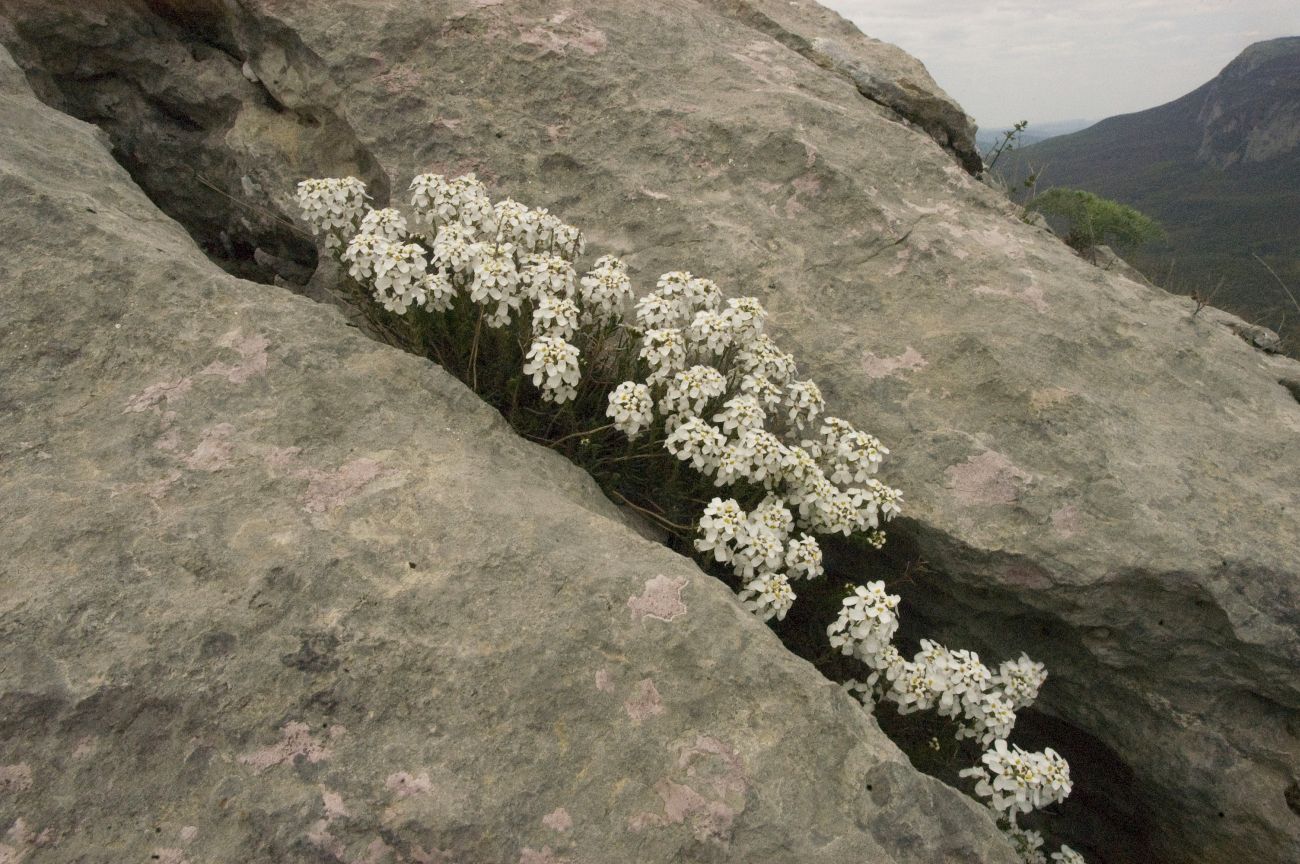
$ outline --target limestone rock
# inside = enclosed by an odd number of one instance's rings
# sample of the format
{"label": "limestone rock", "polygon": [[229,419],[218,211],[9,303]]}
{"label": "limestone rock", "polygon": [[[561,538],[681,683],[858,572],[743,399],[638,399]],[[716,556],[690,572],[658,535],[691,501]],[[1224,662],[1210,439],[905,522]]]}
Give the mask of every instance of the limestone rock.
{"label": "limestone rock", "polygon": [[324,862],[883,861],[1012,862],[1014,856],[985,813],[967,798],[918,773],[849,697],[789,652],[712,577],[628,528],[586,477],[555,454],[517,438],[498,415],[434,365],[362,338],[329,307],[223,274],[135,186],[88,126],[37,103],[0,50],[0,303],[0,520],[0,861]]}
{"label": "limestone rock", "polygon": [[[1092,861],[1173,862],[1286,861],[1300,849],[1300,675],[1300,543],[1300,382],[1297,364],[1256,351],[1227,330],[1192,318],[1186,301],[1089,265],[1054,238],[1018,220],[1013,207],[966,172],[932,136],[868,97],[834,56],[874,69],[865,41],[837,32],[804,3],[785,21],[776,4],[697,2],[422,0],[311,5],[255,0],[226,5],[207,24],[141,7],[101,22],[79,5],[5,3],[16,53],[79,116],[100,117],[118,149],[137,145],[138,161],[178,159],[187,146],[226,171],[235,197],[239,178],[261,171],[251,202],[289,218],[288,192],[296,179],[374,164],[395,188],[417,171],[478,171],[495,192],[551,209],[587,230],[592,252],[624,255],[642,286],[666,269],[689,269],[766,300],[781,337],[841,414],[881,436],[895,453],[887,480],[905,489],[909,518],[894,539],[908,566],[903,615],[920,630],[998,659],[1027,651],[1051,669],[1040,716],[1024,718],[1017,734],[1039,731],[1076,765],[1076,793],[1061,814]],[[245,65],[288,126],[236,123],[173,139],[148,128],[196,78],[185,64],[147,65],[142,33],[159,43],[227,45],[223,87],[243,88]],[[159,109],[115,117],[81,112],[108,91]],[[329,155],[310,119],[318,115],[347,131],[348,151]],[[234,228],[241,248],[274,250],[277,235],[254,222]],[[182,180],[133,169],[145,189],[172,213],[169,188]],[[231,106],[229,116],[258,118],[253,101]],[[759,10],[774,27],[736,9]]]}

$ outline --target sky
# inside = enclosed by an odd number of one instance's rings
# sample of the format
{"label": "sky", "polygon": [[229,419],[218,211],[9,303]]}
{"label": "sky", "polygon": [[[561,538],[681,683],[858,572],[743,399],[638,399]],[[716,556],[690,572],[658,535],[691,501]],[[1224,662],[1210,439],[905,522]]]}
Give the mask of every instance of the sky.
{"label": "sky", "polygon": [[1162,105],[1208,82],[1249,43],[1275,37],[1300,35],[1300,0],[819,0],[854,22],[867,35],[898,45],[923,62],[934,79],[985,128],[1005,127],[1021,119],[1040,123],[1078,119],[1094,120]]}

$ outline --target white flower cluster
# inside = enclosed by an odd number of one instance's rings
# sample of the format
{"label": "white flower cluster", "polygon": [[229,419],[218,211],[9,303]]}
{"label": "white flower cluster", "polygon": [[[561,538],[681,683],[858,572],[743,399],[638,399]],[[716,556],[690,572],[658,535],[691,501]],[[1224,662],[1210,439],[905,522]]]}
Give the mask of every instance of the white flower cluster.
{"label": "white flower cluster", "polygon": [[[297,199],[308,224],[385,309],[400,315],[415,309],[474,321],[475,354],[480,326],[515,329],[511,340],[528,346],[521,367],[544,399],[557,405],[577,400],[586,361],[577,344],[598,349],[610,336],[635,377],[612,386],[606,407],[610,425],[633,442],[644,437],[719,486],[735,488],[711,499],[699,517],[695,548],[730,570],[739,581],[739,603],[764,620],[784,618],[795,600],[794,582],[823,576],[823,554],[816,535],[860,534],[877,549],[885,542],[882,527],[901,512],[902,495],[875,477],[888,450],[877,438],[829,415],[817,383],[797,377],[796,362],[765,333],[767,313],[756,297],[724,298],[716,283],[684,271],[663,273],[653,290],[635,302],[632,322],[622,317],[634,296],[625,264],[607,255],[581,277],[573,265],[585,246],[580,231],[547,212],[507,198],[494,204],[474,174],[454,178],[422,173],[410,183],[411,219],[395,208],[370,209],[364,184],[354,177],[308,180],[299,183]],[[870,669],[866,682],[846,684],[864,700],[892,700],[901,714],[930,709],[959,723],[958,737],[976,738],[985,749],[982,766],[964,772],[1005,824],[1027,863],[1044,864],[1041,836],[1016,827],[1016,816],[1061,800],[1070,792],[1069,766],[1053,750],[1031,753],[1007,745],[1017,710],[1032,704],[1047,674],[1026,655],[990,670],[972,651],[951,650],[928,639],[910,661],[895,647],[899,598],[878,581],[855,588],[826,632],[832,646]],[[1065,847],[1051,857],[1054,864],[1083,864],[1078,854]]]}
{"label": "white flower cluster", "polygon": [[1065,799],[1072,789],[1068,763],[1050,748],[1040,752],[1028,752],[1015,745],[1009,746],[1005,740],[999,740],[982,757],[983,765],[962,770],[962,776],[977,778],[976,794],[990,799],[989,803],[993,810],[1014,824],[1017,814],[1025,814]]}
{"label": "white flower cluster", "polygon": [[355,177],[310,179],[298,183],[296,201],[314,235],[324,235],[326,248],[333,249],[341,247],[349,236],[356,230],[366,208],[367,195],[364,183]]}
{"label": "white flower cluster", "polygon": [[571,341],[584,323],[617,321],[632,293],[624,264],[613,257],[601,258],[591,272],[579,279],[572,262],[584,250],[581,232],[542,209],[531,209],[508,198],[493,205],[482,183],[472,174],[451,179],[435,174],[422,174],[410,183],[412,221],[396,208],[369,209],[365,185],[353,177],[304,180],[298,187],[298,203],[313,232],[324,235],[326,248],[338,250],[351,278],[368,287],[384,309],[401,315],[413,308],[445,313],[462,297],[477,306],[487,327],[504,328],[521,319],[530,329],[531,342],[522,371],[540,388],[543,399],[560,404],[576,397],[581,365],[579,350]]}

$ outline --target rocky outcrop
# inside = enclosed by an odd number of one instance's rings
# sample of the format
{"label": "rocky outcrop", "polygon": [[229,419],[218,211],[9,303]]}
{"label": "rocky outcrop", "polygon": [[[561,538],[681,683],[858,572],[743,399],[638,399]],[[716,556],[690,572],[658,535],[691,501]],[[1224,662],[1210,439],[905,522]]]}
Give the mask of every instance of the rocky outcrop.
{"label": "rocky outcrop", "polygon": [[[999,658],[1027,650],[1052,671],[1038,716],[1025,717],[1018,732],[1057,746],[1076,766],[1077,791],[1055,824],[1095,862],[1285,861],[1300,845],[1296,765],[1300,763],[1300,644],[1296,592],[1300,576],[1299,370],[1289,360],[1260,353],[1177,298],[1082,262],[1054,238],[1019,221],[1006,201],[970,177],[929,134],[864,94],[842,69],[799,47],[829,37],[810,11],[800,32],[771,6],[748,3],[780,26],[758,25],[723,2],[410,2],[312,5],[246,0],[221,7],[233,49],[225,75],[249,73],[286,113],[328,110],[395,185],[419,170],[478,170],[496,192],[552,209],[588,230],[592,251],[623,254],[643,286],[666,268],[705,272],[733,291],[762,294],[783,337],[840,413],[882,436],[895,452],[889,479],[907,492],[909,519],[896,538],[896,575],[871,562],[843,561],[838,576],[871,574],[894,579],[914,628]],[[106,57],[123,50],[127,12],[92,21],[85,2],[51,20],[51,7],[8,3],[12,45],[35,79],[47,75],[70,111],[109,87],[140,91],[147,73],[132,60],[98,76],[81,76],[66,56]],[[286,138],[267,160],[255,161],[256,125],[206,129],[200,145],[231,154],[229,195],[286,217],[292,181],[337,170]],[[150,39],[190,40],[192,21],[138,7]],[[189,73],[149,68],[163,105]],[[251,219],[240,243],[279,258]],[[145,133],[105,123],[119,150]],[[146,191],[163,203],[166,181],[135,172]],[[263,178],[247,195],[236,181],[256,168]],[[306,122],[284,134],[309,135]]]}
{"label": "rocky outcrop", "polygon": [[796,657],[694,564],[637,535],[576,467],[514,435],[499,416],[436,366],[360,337],[331,308],[223,274],[132,184],[91,127],[39,104],[0,50],[0,302],[0,406],[0,577],[0,861],[318,862],[883,861],[1012,862],[1012,854],[985,813],[967,798],[918,773],[849,697]]}

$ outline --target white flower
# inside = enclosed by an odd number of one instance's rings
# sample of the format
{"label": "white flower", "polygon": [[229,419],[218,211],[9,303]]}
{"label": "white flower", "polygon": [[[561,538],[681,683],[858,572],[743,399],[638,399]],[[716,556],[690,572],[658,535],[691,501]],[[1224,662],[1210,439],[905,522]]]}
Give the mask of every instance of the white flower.
{"label": "white flower", "polygon": [[555,252],[571,261],[582,255],[585,249],[585,240],[581,231],[573,226],[557,221],[551,231],[549,245]]}
{"label": "white flower", "polygon": [[569,298],[575,295],[576,274],[571,264],[560,256],[541,253],[527,255],[521,260],[519,268],[519,279],[523,295],[535,301],[548,294]]}
{"label": "white flower", "polygon": [[700,414],[709,402],[725,394],[726,382],[722,375],[713,367],[698,365],[675,374],[668,384],[665,395],[660,401],[659,407],[665,414]]}
{"label": "white flower", "polygon": [[522,370],[524,374],[531,375],[534,385],[542,388],[542,398],[558,404],[576,398],[577,392],[576,387],[580,380],[579,361],[579,350],[564,339],[545,335],[532,343]]}
{"label": "white flower", "polygon": [[647,330],[642,338],[642,346],[638,356],[650,366],[650,373],[647,379],[649,383],[653,384],[671,377],[677,371],[685,367],[686,358],[684,341],[680,330],[671,328]]}
{"label": "white flower", "polygon": [[785,403],[789,410],[788,416],[791,424],[800,429],[812,423],[824,409],[824,399],[818,386],[812,380],[793,381],[785,388]]}
{"label": "white flower", "polygon": [[740,392],[755,397],[766,410],[774,410],[779,408],[782,402],[783,394],[781,387],[763,375],[755,373],[750,373],[743,376],[738,386]]}
{"label": "white flower", "polygon": [[581,279],[579,291],[583,307],[584,323],[605,323],[621,315],[624,307],[633,295],[631,284],[622,261],[606,255],[598,260],[596,267]]}
{"label": "white flower", "polygon": [[509,323],[512,311],[517,310],[520,304],[519,279],[514,256],[514,248],[510,243],[496,244],[475,243],[472,248],[475,261],[469,297],[473,302],[485,305],[496,304],[496,308],[485,319],[489,326],[500,327]]}
{"label": "white flower", "polygon": [[722,299],[722,293],[718,286],[711,280],[694,276],[685,283],[684,292],[691,313],[707,310],[714,311],[719,309]]}
{"label": "white flower", "polygon": [[899,714],[907,714],[933,707],[942,693],[942,683],[935,675],[934,669],[926,664],[906,661],[886,695],[898,704]]}
{"label": "white flower", "polygon": [[990,799],[989,805],[1004,818],[1013,822],[1017,816],[1063,800],[1071,791],[1068,763],[1051,749],[1036,753],[1027,752],[1017,746],[1009,748],[1005,739],[998,739],[992,748],[982,755],[983,768],[966,769],[961,775],[980,778],[975,790],[977,795]]}
{"label": "white flower", "polygon": [[382,252],[374,259],[372,287],[375,297],[387,310],[403,315],[412,303],[422,299],[422,284],[427,273],[427,267],[424,248],[416,244],[401,244],[388,242],[383,248]]}
{"label": "white flower", "polygon": [[1004,829],[1020,857],[1023,864],[1047,864],[1047,859],[1041,850],[1044,840],[1038,831],[1022,829],[1012,823]]}
{"label": "white flower", "polygon": [[1063,844],[1060,848],[1058,852],[1052,854],[1051,859],[1054,864],[1086,864],[1084,857],[1079,853],[1073,850],[1068,846]]}
{"label": "white flower", "polygon": [[782,468],[787,458],[787,448],[775,435],[761,428],[751,428],[743,431],[735,446],[739,455],[747,459],[745,477],[753,482],[762,483],[769,488],[775,485],[781,476]]}
{"label": "white flower", "polygon": [[957,739],[974,738],[979,740],[981,745],[986,747],[995,740],[1007,738],[1013,730],[1016,720],[1016,716],[1011,704],[1001,693],[994,691],[982,693],[977,704],[965,703],[964,723],[956,734]]}
{"label": "white flower", "polygon": [[577,305],[569,298],[546,294],[541,297],[533,311],[532,322],[534,335],[550,335],[570,339],[578,327],[579,311]]}
{"label": "white flower", "polygon": [[449,181],[444,176],[435,174],[424,174],[414,177],[410,186],[411,203],[421,221],[435,227],[442,227],[451,222],[458,222],[469,228],[488,234],[495,232],[492,206],[483,184],[479,182],[474,174],[470,173]]}
{"label": "white flower", "polygon": [[434,311],[444,311],[450,308],[455,296],[455,289],[448,276],[444,272],[425,273],[418,284],[418,291],[422,296],[419,301],[425,308]]}
{"label": "white flower", "polygon": [[785,560],[785,565],[789,575],[809,579],[817,578],[823,574],[822,552],[815,538],[805,534],[801,534],[789,540]]}
{"label": "white flower", "polygon": [[714,497],[706,507],[699,521],[700,536],[694,543],[696,550],[702,552],[712,552],[718,562],[727,563],[733,559],[733,546],[747,521],[747,516],[734,499],[723,499]]}
{"label": "white flower", "polygon": [[474,229],[459,222],[448,222],[438,229],[432,245],[432,259],[434,263],[454,273],[464,274],[473,271],[476,261],[476,257],[484,248],[482,244],[474,243],[475,234]]}
{"label": "white flower", "polygon": [[686,323],[679,302],[658,292],[650,292],[637,301],[634,313],[638,328],[647,331],[669,328],[679,328]]}
{"label": "white flower", "polygon": [[695,347],[700,348],[709,356],[722,355],[735,339],[730,320],[723,314],[713,309],[703,309],[696,313],[688,329],[688,335]]}
{"label": "white flower", "polygon": [[766,415],[756,397],[748,395],[739,395],[723,403],[722,410],[712,416],[713,422],[720,424],[723,432],[730,435],[733,431],[740,433],[748,429],[761,428],[765,422]]}
{"label": "white flower", "polygon": [[1032,705],[1036,698],[1040,688],[1047,678],[1047,674],[1044,665],[1033,661],[1023,653],[1017,661],[1005,661],[1001,664],[991,683],[1004,694],[1014,709],[1020,709]]}
{"label": "white flower", "polygon": [[761,334],[768,314],[756,297],[741,297],[728,300],[725,313],[731,321],[731,327],[736,336],[737,341],[742,343],[756,338]]}
{"label": "white flower", "polygon": [[496,203],[493,208],[494,217],[499,241],[510,243],[527,252],[532,252],[538,250],[538,234],[545,211],[532,210],[519,202],[506,198]]}
{"label": "white flower", "polygon": [[794,526],[793,516],[782,500],[774,495],[769,494],[751,513],[749,519],[750,526],[756,530],[761,529],[771,532],[782,544],[788,539]]}
{"label": "white flower", "polygon": [[[759,332],[742,338],[738,337],[738,344],[744,347],[736,356],[736,367],[746,373],[763,377],[769,380],[779,389],[783,389],[797,372],[795,362],[791,355],[777,347],[769,337]],[[736,326],[736,322],[748,320],[741,314],[733,311],[730,321],[732,326]],[[767,314],[759,306],[756,310],[749,310],[746,314]]]}
{"label": "white flower", "polygon": [[[876,471],[883,458],[889,452],[876,437],[851,429],[846,431],[838,430],[831,436],[826,436],[825,445],[822,450],[823,462],[833,483],[866,483]],[[828,427],[823,425],[823,435]]]}
{"label": "white flower", "polygon": [[899,596],[886,593],[883,581],[877,581],[855,587],[853,594],[843,600],[839,616],[827,629],[831,646],[840,649],[842,654],[855,656],[864,660],[877,656],[891,641],[899,626],[895,610],[900,600]]}
{"label": "white flower", "polygon": [[342,260],[349,264],[348,274],[355,280],[365,283],[373,278],[375,264],[390,244],[389,241],[375,235],[359,233],[352,237],[342,254]]}
{"label": "white flower", "polygon": [[688,417],[669,434],[664,443],[665,448],[681,461],[690,461],[696,469],[707,473],[714,467],[726,443],[726,439],[719,430],[697,417]]}
{"label": "white flower", "polygon": [[783,619],[797,597],[783,574],[766,573],[759,575],[747,583],[738,595],[743,607],[757,615],[765,622],[775,616],[779,620]]}
{"label": "white flower", "polygon": [[296,200],[304,218],[315,235],[325,234],[326,249],[334,249],[342,246],[345,237],[351,236],[355,232],[369,197],[364,183],[355,177],[340,178],[325,178],[304,180],[298,184]]}
{"label": "white flower", "polygon": [[653,423],[653,400],[648,386],[634,381],[625,381],[620,384],[610,393],[607,414],[613,420],[615,427],[630,439],[636,438],[642,429],[646,428]]}
{"label": "white flower", "polygon": [[[793,488],[801,490],[820,477],[824,479],[824,475],[811,455],[801,446],[793,445],[787,447],[786,457],[782,467],[782,476]],[[798,499],[791,502],[797,504]]]}
{"label": "white flower", "polygon": [[393,242],[399,242],[407,236],[407,224],[405,218],[398,210],[391,208],[385,208],[376,210],[372,209],[363,217],[359,229],[360,233],[376,235]]}

